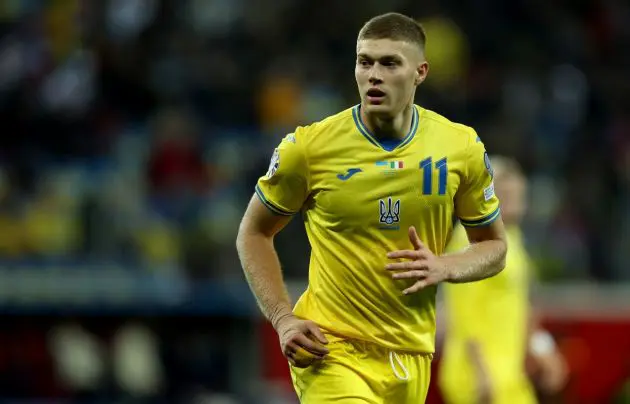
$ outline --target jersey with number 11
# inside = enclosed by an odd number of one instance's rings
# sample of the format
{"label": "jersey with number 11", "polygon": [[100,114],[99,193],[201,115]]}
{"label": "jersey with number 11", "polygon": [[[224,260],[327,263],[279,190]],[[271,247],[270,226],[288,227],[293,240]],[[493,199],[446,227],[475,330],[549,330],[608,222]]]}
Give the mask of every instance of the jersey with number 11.
{"label": "jersey with number 11", "polygon": [[295,315],[315,321],[328,332],[345,337],[369,341],[396,350],[430,353],[434,351],[435,325],[435,286],[405,297],[401,292],[412,281],[394,280],[384,268],[389,261],[385,255],[390,251],[412,248],[408,236],[408,227],[414,225],[423,243],[437,255],[442,254],[453,230],[453,219],[456,215],[465,226],[484,226],[499,218],[499,203],[494,193],[491,168],[482,142],[472,128],[452,122],[433,112],[414,105],[410,131],[401,141],[380,143],[368,130],[361,119],[360,109],[358,105],[310,126],[300,127],[284,138],[274,152],[268,172],[257,181],[256,192],[261,201],[276,214],[285,215],[301,213],[312,249],[310,261],[308,288],[296,303]]}

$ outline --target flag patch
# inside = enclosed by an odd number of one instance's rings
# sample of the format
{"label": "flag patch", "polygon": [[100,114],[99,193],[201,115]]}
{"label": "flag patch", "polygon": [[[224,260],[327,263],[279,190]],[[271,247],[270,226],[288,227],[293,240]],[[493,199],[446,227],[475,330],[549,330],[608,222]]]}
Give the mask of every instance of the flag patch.
{"label": "flag patch", "polygon": [[403,161],[378,161],[377,160],[376,165],[384,168],[390,170],[396,170],[404,168],[404,164]]}
{"label": "flag patch", "polygon": [[489,186],[484,189],[484,198],[486,202],[493,198],[495,195],[494,187],[494,183],[492,182]]}

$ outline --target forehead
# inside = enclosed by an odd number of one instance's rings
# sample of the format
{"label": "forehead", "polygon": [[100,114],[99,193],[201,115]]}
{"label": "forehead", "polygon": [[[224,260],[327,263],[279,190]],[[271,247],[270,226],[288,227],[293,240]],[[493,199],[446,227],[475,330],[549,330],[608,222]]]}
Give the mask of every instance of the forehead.
{"label": "forehead", "polygon": [[362,55],[377,59],[386,56],[397,56],[405,58],[410,58],[420,53],[420,51],[416,45],[406,41],[386,39],[358,39],[356,49],[357,55]]}
{"label": "forehead", "polygon": [[495,184],[497,187],[509,189],[511,191],[519,191],[524,190],[527,186],[526,180],[522,177],[518,175],[507,173],[495,172]]}

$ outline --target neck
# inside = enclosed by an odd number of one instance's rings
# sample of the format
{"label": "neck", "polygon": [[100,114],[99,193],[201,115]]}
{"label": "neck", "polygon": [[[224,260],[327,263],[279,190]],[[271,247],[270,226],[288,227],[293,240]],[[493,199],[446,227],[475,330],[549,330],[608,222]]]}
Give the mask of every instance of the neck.
{"label": "neck", "polygon": [[401,140],[408,134],[411,126],[413,115],[413,104],[409,104],[404,110],[393,117],[387,118],[376,116],[366,113],[365,108],[361,108],[361,117],[368,130],[376,137],[382,139],[396,139]]}

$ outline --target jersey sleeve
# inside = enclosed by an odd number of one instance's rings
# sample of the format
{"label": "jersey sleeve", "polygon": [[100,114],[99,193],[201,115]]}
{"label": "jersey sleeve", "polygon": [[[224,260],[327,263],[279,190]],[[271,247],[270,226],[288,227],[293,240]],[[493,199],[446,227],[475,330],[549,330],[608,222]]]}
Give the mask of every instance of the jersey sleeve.
{"label": "jersey sleeve", "polygon": [[309,173],[302,129],[298,128],[295,133],[288,134],[280,143],[273,153],[267,173],[258,180],[255,187],[255,191],[260,200],[273,212],[280,215],[291,215],[297,213],[301,208],[309,193]]}
{"label": "jersey sleeve", "polygon": [[466,167],[463,179],[455,199],[455,211],[462,224],[467,227],[474,227],[488,225],[495,221],[500,216],[499,201],[494,191],[493,172],[488,155],[483,144],[480,139],[474,131],[472,131],[472,137],[466,155]]}

